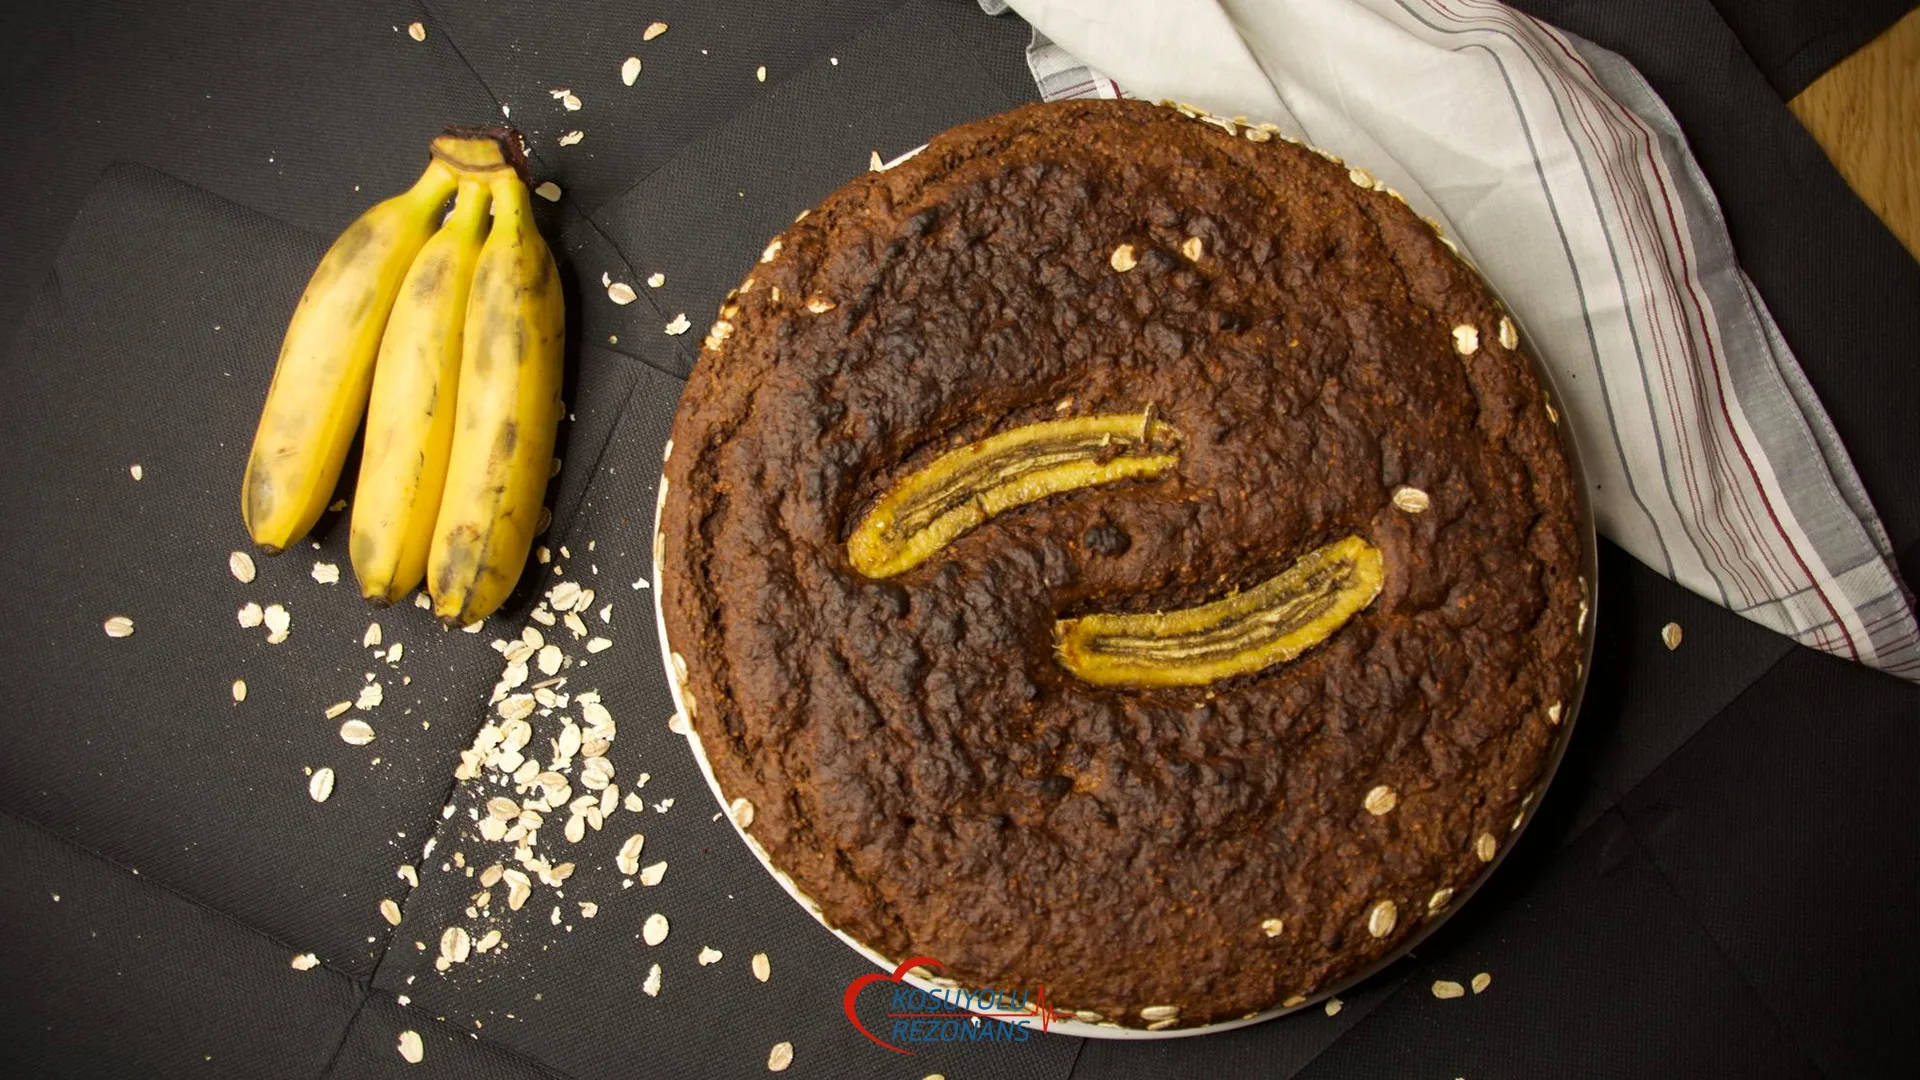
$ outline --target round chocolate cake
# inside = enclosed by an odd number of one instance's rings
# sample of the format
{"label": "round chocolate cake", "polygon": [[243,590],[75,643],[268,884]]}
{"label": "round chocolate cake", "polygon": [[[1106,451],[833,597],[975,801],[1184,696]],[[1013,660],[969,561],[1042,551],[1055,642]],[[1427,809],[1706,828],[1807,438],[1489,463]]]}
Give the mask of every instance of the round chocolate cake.
{"label": "round chocolate cake", "polygon": [[672,429],[657,542],[662,610],[684,705],[736,820],[835,926],[891,958],[933,956],[962,986],[1045,987],[1049,1005],[1091,1021],[1157,1029],[1206,1023],[1302,1002],[1391,952],[1483,874],[1518,826],[1547,769],[1582,660],[1585,530],[1556,415],[1499,303],[1435,230],[1372,178],[1263,128],[1140,102],[1036,104],[946,132],[905,164],[856,179],[773,240],[714,323]]}

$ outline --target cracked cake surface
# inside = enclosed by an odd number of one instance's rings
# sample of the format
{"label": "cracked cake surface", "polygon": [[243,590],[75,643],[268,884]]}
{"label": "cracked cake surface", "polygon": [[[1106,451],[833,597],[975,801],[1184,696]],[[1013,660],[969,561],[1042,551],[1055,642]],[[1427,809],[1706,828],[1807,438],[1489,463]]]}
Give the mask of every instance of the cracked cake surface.
{"label": "cracked cake surface", "polygon": [[[658,536],[662,611],[690,719],[736,819],[835,925],[891,959],[931,955],[963,986],[1045,986],[1049,1004],[1107,1022],[1154,1028],[1219,1021],[1302,1000],[1385,956],[1488,869],[1542,781],[1577,674],[1585,612],[1580,511],[1553,414],[1499,302],[1424,221],[1363,173],[1261,129],[1136,102],[1033,105],[951,130],[895,169],[859,176],[770,242],[709,333],[674,422]],[[1366,549],[1378,569],[1365,594],[1322,582],[1322,594],[1349,601],[1292,646],[1188,684],[1090,683],[1069,670],[1060,647],[1075,626],[1104,625],[1164,666],[1188,663],[1169,626],[1231,652],[1261,588],[1312,553]]]}

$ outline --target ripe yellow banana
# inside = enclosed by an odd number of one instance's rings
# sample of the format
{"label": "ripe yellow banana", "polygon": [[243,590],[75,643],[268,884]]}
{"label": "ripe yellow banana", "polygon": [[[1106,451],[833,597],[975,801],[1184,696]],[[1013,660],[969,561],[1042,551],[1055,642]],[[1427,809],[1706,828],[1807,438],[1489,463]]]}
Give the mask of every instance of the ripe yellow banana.
{"label": "ripe yellow banana", "polygon": [[423,582],[452,442],[465,315],[474,270],[488,231],[491,195],[485,178],[462,174],[453,212],[420,252],[405,276],[381,342],[374,371],[362,460],[353,504],[349,549],[354,571],[366,599],[385,604],[398,601]]}
{"label": "ripe yellow banana", "polygon": [[564,300],[557,268],[531,217],[530,192],[517,174],[499,174],[490,179],[494,220],[476,266],[466,314],[453,438],[445,484],[428,560],[428,583],[436,615],[448,623],[473,623],[500,607],[520,577],[538,525],[561,408]]}
{"label": "ripe yellow banana", "polygon": [[436,157],[412,188],[369,209],[337,238],[314,272],[289,324],[246,468],[242,494],[243,519],[254,541],[269,554],[280,553],[310,530],[328,503],[368,398],[376,353],[403,276],[438,224],[444,204],[457,185],[455,169]]}

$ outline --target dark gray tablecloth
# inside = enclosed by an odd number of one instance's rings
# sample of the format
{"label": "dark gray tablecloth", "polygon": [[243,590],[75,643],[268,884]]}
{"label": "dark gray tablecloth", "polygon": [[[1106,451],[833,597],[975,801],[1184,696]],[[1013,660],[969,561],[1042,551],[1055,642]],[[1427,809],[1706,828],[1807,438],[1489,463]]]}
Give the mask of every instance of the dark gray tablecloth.
{"label": "dark gray tablecloth", "polygon": [[[697,341],[660,332],[678,311],[702,327],[769,234],[850,176],[954,123],[1032,100],[1017,19],[983,17],[969,0],[467,4],[363,0],[307,5],[210,0],[190,7],[99,2],[0,11],[0,79],[12,124],[0,172],[0,336],[13,338],[0,391],[0,594],[13,644],[0,714],[0,914],[0,1072],[25,1076],[752,1076],[778,1040],[795,1043],[793,1075],[901,1077],[1467,1076],[1873,1076],[1903,1074],[1920,1051],[1906,1008],[1920,997],[1913,905],[1920,848],[1906,802],[1920,771],[1920,689],[1792,646],[1604,549],[1595,676],[1569,758],[1536,823],[1487,889],[1415,957],[1353,996],[1339,1016],[1305,1015],[1203,1040],[950,1046],[904,1059],[863,1041],[841,1016],[840,993],[867,966],[788,901],[723,826],[668,715],[640,577],[658,452]],[[266,563],[250,588],[229,577],[240,466],[288,311],[327,240],[373,199],[406,185],[440,124],[497,117],[503,100],[566,197],[541,213],[570,279],[572,364],[553,540],[593,554],[621,629],[597,676],[622,723],[616,754],[679,805],[644,822],[648,854],[673,866],[658,889],[578,886],[602,911],[565,931],[533,919],[507,955],[436,974],[433,940],[467,902],[468,880],[428,869],[411,892],[392,873],[435,835],[441,860],[467,843],[439,813],[499,665],[483,635],[442,634],[410,608],[383,618],[417,678],[383,707],[377,768],[356,754],[324,807],[306,800],[300,768],[341,747],[322,710],[366,670],[358,599],[308,580],[309,555],[346,564],[343,529],[322,529],[322,549]],[[1774,4],[1751,0],[1527,0],[1521,6],[1629,56],[1668,99],[1720,196],[1741,254],[1833,417],[1914,578],[1920,554],[1920,479],[1912,418],[1919,414],[1920,269],[1849,192],[1781,102],[1910,6],[1909,0]],[[294,636],[279,647],[237,630],[232,613],[247,598],[291,602]],[[668,282],[625,308],[604,301],[600,273],[635,282],[658,270]],[[1437,1002],[1429,983],[1492,973],[1487,993]],[[625,831],[613,826],[582,844],[581,865],[607,865]],[[653,909],[673,918],[670,944],[650,954],[636,934]],[[392,1047],[408,1027],[425,1036],[426,1062],[409,1068]],[[375,911],[381,896],[405,897],[406,922],[391,932]],[[657,999],[640,993],[648,963],[666,957],[669,975]],[[618,82],[620,59],[639,53],[647,67],[632,89]],[[133,638],[106,639],[102,618],[133,614]],[[746,973],[756,951],[774,958],[768,985]],[[1658,643],[1666,621],[1686,626],[1680,651]],[[325,964],[302,974],[287,960],[311,949]],[[569,114],[547,92],[559,86],[585,100]],[[710,969],[692,963],[702,943],[727,954]],[[657,18],[672,29],[642,46],[640,29]],[[227,696],[234,677],[251,686],[243,709]]]}

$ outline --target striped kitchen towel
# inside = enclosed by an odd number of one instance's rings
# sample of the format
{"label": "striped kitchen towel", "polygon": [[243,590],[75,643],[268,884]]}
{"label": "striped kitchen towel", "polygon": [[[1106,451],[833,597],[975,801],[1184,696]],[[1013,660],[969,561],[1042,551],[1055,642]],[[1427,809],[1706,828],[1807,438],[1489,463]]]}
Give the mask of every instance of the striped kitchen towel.
{"label": "striped kitchen towel", "polygon": [[1717,203],[1672,115],[1635,69],[1619,56],[1491,0],[979,0],[990,14],[1014,8],[1035,28],[1028,62],[1046,99],[1133,96],[1184,101],[1218,114],[1274,122],[1289,134],[1362,166],[1443,225],[1519,319],[1536,351],[1554,372],[1580,442],[1599,530],[1640,560],[1689,589],[1804,644],[1920,682],[1920,632],[1884,530],[1829,420],[1761,299],[1738,264]]}

